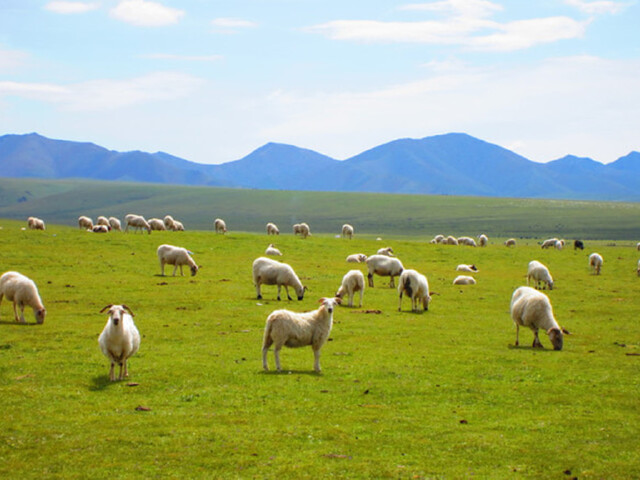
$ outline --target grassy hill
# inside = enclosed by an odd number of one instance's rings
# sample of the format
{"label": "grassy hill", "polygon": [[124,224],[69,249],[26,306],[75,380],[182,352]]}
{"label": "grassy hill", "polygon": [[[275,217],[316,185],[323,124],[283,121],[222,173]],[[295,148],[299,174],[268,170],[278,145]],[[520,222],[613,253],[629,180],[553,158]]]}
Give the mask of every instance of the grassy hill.
{"label": "grassy hill", "polygon": [[556,236],[570,238],[633,240],[640,239],[640,203],[440,196],[255,190],[76,180],[45,180],[0,178],[0,218],[25,219],[33,215],[43,218],[49,224],[76,225],[78,215],[89,215],[95,219],[98,215],[123,217],[126,213],[137,213],[149,218],[170,214],[182,221],[188,230],[211,230],[215,217],[223,218],[231,231],[263,232],[267,222],[272,221],[279,225],[281,232],[289,232],[292,224],[304,221],[310,224],[313,233],[339,234],[343,223],[354,224],[357,235],[432,236],[439,233],[458,235],[476,235],[482,232],[495,237],[535,237]]}

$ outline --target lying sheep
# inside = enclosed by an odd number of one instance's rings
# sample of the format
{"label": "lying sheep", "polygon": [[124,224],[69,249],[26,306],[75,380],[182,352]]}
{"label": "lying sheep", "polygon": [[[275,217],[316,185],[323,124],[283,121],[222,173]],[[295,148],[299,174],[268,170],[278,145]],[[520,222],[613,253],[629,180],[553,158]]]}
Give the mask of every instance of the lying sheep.
{"label": "lying sheep", "polygon": [[368,269],[368,281],[369,287],[374,287],[373,274],[376,274],[380,276],[387,276],[391,277],[390,284],[389,283],[390,288],[395,288],[394,277],[400,275],[403,270],[403,266],[400,260],[394,257],[389,257],[385,255],[373,255],[368,257],[366,261]]}
{"label": "lying sheep", "polygon": [[[46,311],[38,291],[36,284],[29,278],[15,271],[7,271],[0,278],[0,304],[5,295],[8,301],[13,301],[14,317],[17,323],[25,323],[24,310],[25,306],[30,306],[33,310],[37,324],[42,324],[45,319]],[[21,308],[19,317],[17,307]]]}
{"label": "lying sheep", "polygon": [[488,237],[484,234],[480,234],[478,237],[478,243],[480,247],[484,247],[487,246],[488,242]]}
{"label": "lying sheep", "polygon": [[110,227],[109,226],[101,225],[94,225],[92,229],[90,231],[94,233],[108,233],[110,229]]}
{"label": "lying sheep", "polygon": [[342,299],[345,295],[349,296],[348,306],[353,307],[353,300],[355,292],[359,292],[360,296],[359,307],[362,307],[363,297],[365,285],[364,282],[364,276],[361,271],[353,269],[346,273],[343,277],[341,285],[336,293],[335,297]]}
{"label": "lying sheep", "polygon": [[479,271],[475,265],[476,264],[471,264],[469,265],[465,264],[461,264],[456,267],[456,271],[458,271],[470,273],[475,273],[479,272]]}
{"label": "lying sheep", "polygon": [[271,244],[266,248],[265,253],[265,255],[278,256],[282,256],[282,253],[272,244]]}
{"label": "lying sheep", "polygon": [[93,228],[93,222],[91,218],[86,216],[80,216],[78,219],[78,224],[80,229],[89,230]]}
{"label": "lying sheep", "polygon": [[365,254],[359,253],[357,254],[353,254],[349,255],[346,259],[347,262],[352,263],[363,263],[367,260],[367,256]]}
{"label": "lying sheep", "polygon": [[191,276],[195,276],[200,268],[190,255],[190,252],[184,248],[165,244],[162,244],[157,249],[157,254],[161,268],[161,275],[164,276],[164,265],[174,265],[173,275],[174,277],[179,266],[181,276],[183,276],[183,265],[188,265],[191,272]]}
{"label": "lying sheep", "polygon": [[266,321],[262,351],[263,369],[268,372],[267,353],[269,348],[273,344],[276,367],[277,371],[281,371],[280,356],[280,351],[283,346],[293,348],[311,345],[314,355],[314,370],[319,374],[321,370],[319,362],[321,348],[327,341],[333,325],[333,312],[336,305],[342,302],[337,298],[322,298],[318,301],[322,304],[318,309],[311,312],[298,313],[287,310],[276,310],[269,315]]}
{"label": "lying sheep", "polygon": [[529,287],[522,287],[516,289],[512,296],[510,307],[511,316],[516,327],[516,340],[515,345],[519,346],[519,326],[525,326],[531,328],[534,334],[533,348],[543,348],[538,336],[538,330],[543,329],[549,336],[549,338],[555,350],[562,350],[563,346],[563,334],[569,334],[569,332],[559,326],[554,317],[552,307],[548,297],[543,293]]}
{"label": "lying sheep", "polygon": [[252,267],[253,279],[257,294],[257,299],[262,299],[261,290],[261,285],[277,285],[277,299],[281,301],[280,292],[283,285],[290,301],[291,299],[288,290],[289,285],[293,287],[297,295],[298,300],[303,300],[304,294],[306,287],[302,285],[300,280],[291,266],[285,263],[280,262],[264,257],[260,257],[254,260]]}
{"label": "lying sheep", "polygon": [[266,227],[267,235],[279,235],[279,233],[280,233],[278,228],[274,223],[270,222],[266,224]]}
{"label": "lying sheep", "polygon": [[172,216],[171,215],[167,215],[163,218],[163,222],[166,230],[171,230],[175,231],[174,220]]}
{"label": "lying sheep", "polygon": [[377,255],[383,255],[391,257],[395,256],[394,255],[394,253],[392,247],[384,247],[386,248],[381,248],[377,251]]}
{"label": "lying sheep", "polygon": [[508,247],[516,246],[516,240],[513,238],[509,238],[511,239],[507,239],[504,243],[505,246]]}
{"label": "lying sheep", "polygon": [[556,247],[555,246],[557,241],[558,242],[560,240],[554,237],[546,240],[541,244],[541,248],[543,249]]}
{"label": "lying sheep", "polygon": [[103,313],[108,309],[109,317],[105,326],[98,340],[102,352],[110,360],[109,381],[116,381],[114,368],[117,363],[120,367],[118,380],[122,380],[128,376],[128,371],[127,360],[138,351],[140,344],[140,335],[133,321],[133,312],[125,305],[108,305],[99,312]]}
{"label": "lying sheep", "polygon": [[132,214],[127,214],[125,218],[126,225],[125,230],[127,233],[130,226],[135,228],[134,234],[139,231],[146,230],[151,235],[151,228],[149,224],[143,216]]}
{"label": "lying sheep", "polygon": [[150,225],[151,230],[160,231],[165,231],[166,227],[164,221],[160,219],[156,218],[152,218],[148,220],[149,227]]}
{"label": "lying sheep", "polygon": [[115,217],[109,217],[108,220],[110,226],[112,230],[122,231],[121,224],[120,220]]}
{"label": "lying sheep", "polygon": [[599,275],[603,264],[603,257],[598,253],[592,253],[589,257],[589,265],[593,271],[596,275]]}
{"label": "lying sheep", "polygon": [[44,221],[42,219],[35,217],[29,217],[27,221],[28,225],[28,228],[34,230],[44,230],[46,229]]}
{"label": "lying sheep", "polygon": [[344,224],[342,227],[342,237],[352,239],[354,232],[354,227],[349,224]]}
{"label": "lying sheep", "polygon": [[221,234],[225,234],[227,231],[227,229],[225,221],[217,217],[214,221],[214,228],[216,233]]}
{"label": "lying sheep", "polygon": [[540,262],[535,260],[534,260],[529,263],[528,267],[527,278],[527,285],[529,285],[530,279],[536,280],[536,288],[540,288],[540,284],[541,282],[548,286],[550,291],[551,289],[552,291],[554,283],[551,275],[547,267]]}
{"label": "lying sheep", "polygon": [[476,280],[472,277],[471,276],[459,275],[453,280],[453,284],[456,285],[474,285],[476,284]]}
{"label": "lying sheep", "polygon": [[419,312],[419,303],[421,302],[424,311],[427,311],[430,300],[428,280],[425,275],[421,274],[415,270],[411,269],[402,270],[399,280],[398,290],[399,296],[399,300],[398,311],[401,311],[403,293],[407,294],[411,300],[412,308],[413,312]]}
{"label": "lying sheep", "polygon": [[476,247],[477,245],[474,239],[470,237],[462,236],[464,237],[461,237],[457,238],[458,245],[464,245],[469,246]]}

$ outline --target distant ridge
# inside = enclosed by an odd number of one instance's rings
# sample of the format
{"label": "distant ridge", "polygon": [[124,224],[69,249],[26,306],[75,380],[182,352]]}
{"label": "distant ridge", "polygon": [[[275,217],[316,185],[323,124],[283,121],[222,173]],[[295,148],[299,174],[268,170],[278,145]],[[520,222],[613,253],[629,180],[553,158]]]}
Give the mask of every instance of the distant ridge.
{"label": "distant ridge", "polygon": [[6,177],[56,179],[71,178],[266,189],[460,195],[503,197],[640,201],[640,153],[635,151],[607,165],[592,160],[569,155],[545,164],[533,162],[509,150],[462,133],[452,133],[416,139],[399,139],[377,146],[348,159],[340,161],[310,150],[278,143],[267,143],[241,159],[218,165],[199,164],[162,152],[150,153],[138,151],[118,152],[93,144],[50,139],[36,133],[0,136],[0,172]]}

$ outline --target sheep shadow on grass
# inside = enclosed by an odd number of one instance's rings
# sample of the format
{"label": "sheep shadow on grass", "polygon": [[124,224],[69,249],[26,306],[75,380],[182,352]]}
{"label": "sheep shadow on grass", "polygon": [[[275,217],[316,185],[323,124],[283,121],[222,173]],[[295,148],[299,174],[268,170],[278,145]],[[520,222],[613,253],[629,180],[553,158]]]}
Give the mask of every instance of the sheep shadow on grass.
{"label": "sheep shadow on grass", "polygon": [[116,384],[121,383],[121,381],[117,381],[113,382],[109,380],[108,374],[103,375],[99,375],[92,378],[92,383],[88,390],[93,391],[101,391],[110,386]]}
{"label": "sheep shadow on grass", "polygon": [[269,375],[301,375],[318,376],[322,376],[324,372],[316,372],[313,370],[294,370],[284,369],[280,371],[273,369],[268,371],[262,370],[259,371],[258,374]]}

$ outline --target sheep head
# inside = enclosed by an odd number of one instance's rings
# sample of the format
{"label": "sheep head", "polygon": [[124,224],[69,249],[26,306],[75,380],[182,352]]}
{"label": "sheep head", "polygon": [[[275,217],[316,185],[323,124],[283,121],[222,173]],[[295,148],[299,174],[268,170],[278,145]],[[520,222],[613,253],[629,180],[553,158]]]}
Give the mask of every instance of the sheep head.
{"label": "sheep head", "polygon": [[333,313],[333,310],[335,306],[341,304],[342,302],[341,298],[337,297],[331,298],[326,298],[322,297],[324,298],[319,299],[318,303],[321,303],[323,307],[327,310],[328,313]]}
{"label": "sheep head", "polygon": [[122,322],[121,321],[126,310],[132,317],[135,316],[131,310],[128,306],[123,304],[121,305],[115,305],[111,304],[104,307],[99,313],[103,313],[108,309],[109,316],[115,326]]}
{"label": "sheep head", "polygon": [[35,317],[38,324],[40,324],[44,323],[46,312],[45,308],[41,308],[43,309],[38,309],[35,313]]}
{"label": "sheep head", "polygon": [[562,350],[563,346],[563,332],[560,328],[552,327],[547,332],[550,340],[555,350]]}

